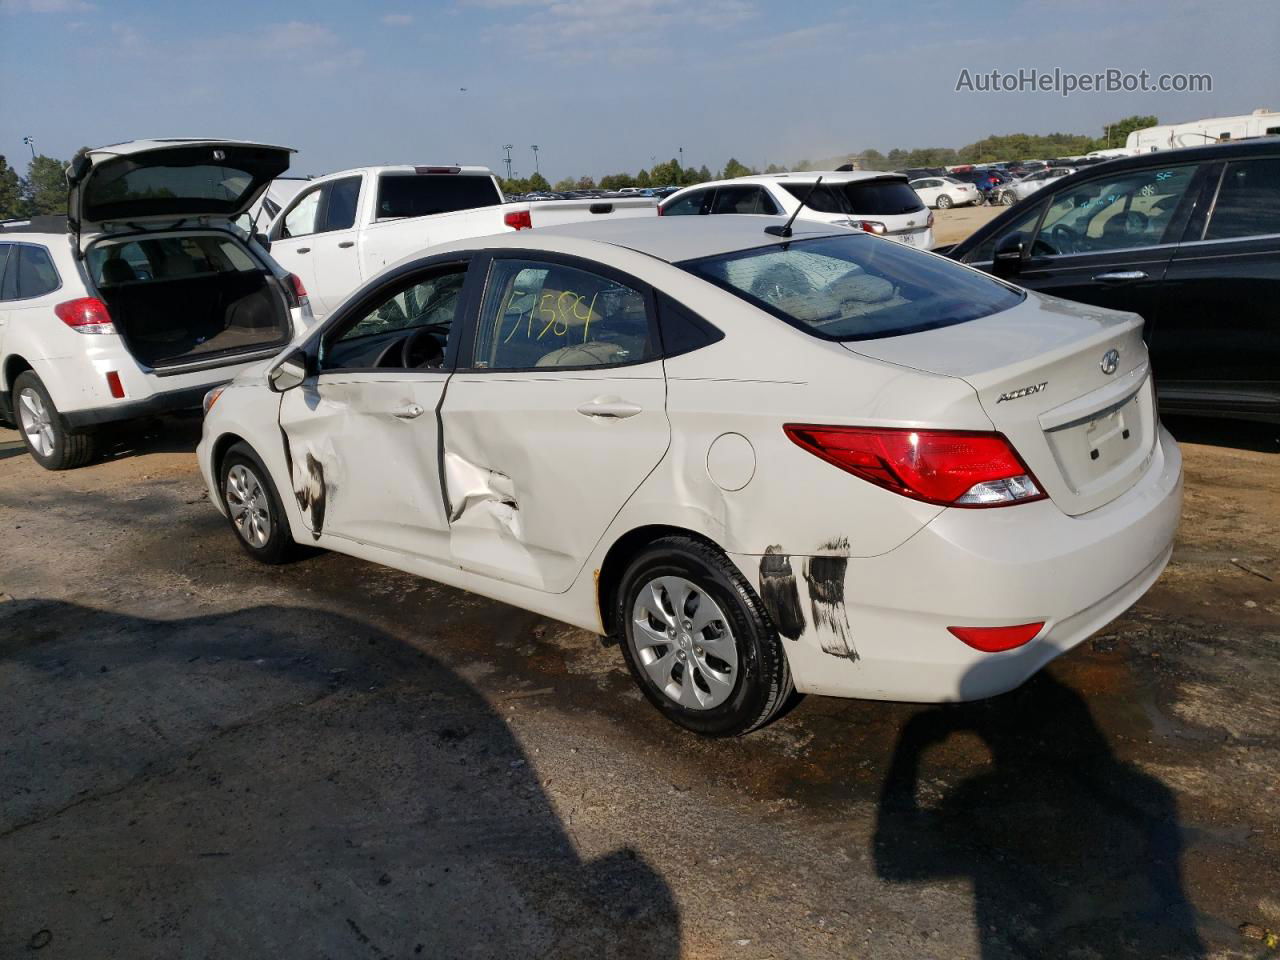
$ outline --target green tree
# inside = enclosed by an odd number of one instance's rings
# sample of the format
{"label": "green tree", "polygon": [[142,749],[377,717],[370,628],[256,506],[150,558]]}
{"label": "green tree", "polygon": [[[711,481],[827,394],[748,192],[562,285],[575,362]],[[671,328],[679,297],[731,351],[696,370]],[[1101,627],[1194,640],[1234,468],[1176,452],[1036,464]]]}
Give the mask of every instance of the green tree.
{"label": "green tree", "polygon": [[788,172],[786,168],[774,163],[769,163],[765,168],[764,173],[769,174],[779,174]]}
{"label": "green tree", "polygon": [[554,190],[561,192],[571,191],[577,188],[577,181],[571,177],[567,177],[557,181],[554,185]]}
{"label": "green tree", "polygon": [[653,186],[650,174],[647,170],[641,168],[635,176],[635,186],[643,188],[647,188]]}
{"label": "green tree", "polygon": [[42,215],[66,212],[67,194],[67,185],[64,171],[66,166],[63,162],[44,155],[38,155],[30,161],[25,182],[25,191],[29,215]]}
{"label": "green tree", "polygon": [[584,176],[579,178],[576,185],[578,190],[588,190],[595,189],[596,183],[593,177],[588,176]]}
{"label": "green tree", "polygon": [[534,172],[536,173],[527,179],[527,190],[524,192],[541,191],[546,191],[551,189],[551,185],[540,172]]}
{"label": "green tree", "polygon": [[697,179],[693,182],[698,183],[707,182],[715,178],[707,166],[703,164],[696,173]]}
{"label": "green tree", "polygon": [[650,170],[650,178],[653,186],[658,187],[681,184],[682,169],[676,159],[672,158],[668,161],[654,165]]}
{"label": "green tree", "polygon": [[730,158],[726,163],[723,173],[724,179],[730,179],[739,177],[753,175],[755,171],[738,161],[734,158]]}
{"label": "green tree", "polygon": [[0,219],[18,218],[25,214],[25,203],[23,193],[23,185],[16,171],[11,168],[4,157],[0,155]]}
{"label": "green tree", "polygon": [[614,191],[635,185],[634,179],[631,174],[623,173],[606,175],[600,179],[600,187],[605,190]]}
{"label": "green tree", "polygon": [[1095,149],[1105,149],[1115,147],[1124,147],[1126,139],[1130,133],[1136,130],[1158,125],[1159,121],[1158,117],[1153,115],[1134,115],[1109,124],[1104,125],[1102,137],[1095,141]]}

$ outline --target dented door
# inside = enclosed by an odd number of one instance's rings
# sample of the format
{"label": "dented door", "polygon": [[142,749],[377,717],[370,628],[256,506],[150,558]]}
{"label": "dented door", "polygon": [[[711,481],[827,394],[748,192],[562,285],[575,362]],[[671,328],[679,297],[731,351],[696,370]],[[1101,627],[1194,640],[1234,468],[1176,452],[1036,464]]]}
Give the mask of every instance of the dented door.
{"label": "dented door", "polygon": [[442,407],[444,464],[453,560],[465,569],[551,593],[568,590],[613,518],[666,453],[670,432],[665,410],[665,380],[654,331],[651,295],[634,281],[624,282],[596,265],[512,259],[494,259],[477,323],[474,350],[450,382]]}
{"label": "dented door", "polygon": [[438,560],[448,559],[448,525],[439,478],[437,409],[449,375],[443,372],[389,371],[323,374],[282,395],[281,424],[289,454],[293,492],[309,530],[317,540],[322,533]]}

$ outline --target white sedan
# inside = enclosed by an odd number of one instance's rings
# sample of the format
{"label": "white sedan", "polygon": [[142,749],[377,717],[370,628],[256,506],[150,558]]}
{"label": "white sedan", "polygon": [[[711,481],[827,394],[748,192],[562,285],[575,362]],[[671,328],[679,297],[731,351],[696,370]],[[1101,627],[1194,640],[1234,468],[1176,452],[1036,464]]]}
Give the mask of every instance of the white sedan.
{"label": "white sedan", "polygon": [[980,200],[981,194],[976,185],[962,182],[953,178],[940,176],[919,179],[910,181],[909,185],[927,206],[942,209],[976,203]]}
{"label": "white sedan", "polygon": [[198,458],[213,500],[251,556],[276,563],[301,541],[457,586],[619,640],[629,669],[649,700],[673,721],[708,736],[742,733],[768,722],[794,690],[838,696],[917,701],[968,700],[1006,691],[1128,609],[1158,577],[1169,558],[1181,502],[1180,451],[1157,421],[1141,318],[1032,294],[944,258],[841,228],[808,223],[789,233],[781,218],[707,217],[574,225],[460,243],[388,269],[278,358],[210,395]]}

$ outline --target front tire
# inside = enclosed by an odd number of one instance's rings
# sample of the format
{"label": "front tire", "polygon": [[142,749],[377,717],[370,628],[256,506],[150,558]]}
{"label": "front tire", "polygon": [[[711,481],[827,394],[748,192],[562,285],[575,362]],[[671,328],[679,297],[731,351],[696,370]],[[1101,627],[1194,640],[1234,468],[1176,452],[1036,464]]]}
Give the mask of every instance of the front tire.
{"label": "front tire", "polygon": [[219,466],[219,488],[229,521],[241,545],[250,556],[262,563],[272,565],[286,562],[293,554],[295,545],[281,501],[269,473],[254,451],[246,443],[236,443],[228,450]]}
{"label": "front tire", "polygon": [[952,207],[953,203],[950,197],[945,194],[941,194],[937,197],[936,204],[937,209],[947,209]]}
{"label": "front tire", "polygon": [[33,459],[45,469],[54,471],[78,468],[90,462],[97,451],[97,436],[93,431],[68,429],[43,383],[35,373],[29,370],[17,376],[13,386],[13,404],[15,417],[24,442]]}
{"label": "front tire", "polygon": [[676,724],[708,737],[742,735],[771,721],[794,691],[785,652],[758,596],[737,568],[715,547],[690,537],[675,536],[657,540],[631,562],[615,595],[615,622],[621,625],[621,644],[630,673],[651,703]]}

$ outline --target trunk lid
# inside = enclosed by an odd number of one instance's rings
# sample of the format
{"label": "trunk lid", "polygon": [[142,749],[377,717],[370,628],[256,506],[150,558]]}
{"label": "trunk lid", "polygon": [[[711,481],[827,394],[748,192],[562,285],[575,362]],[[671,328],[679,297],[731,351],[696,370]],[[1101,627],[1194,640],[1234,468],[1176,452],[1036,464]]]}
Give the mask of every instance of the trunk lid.
{"label": "trunk lid", "polygon": [[157,222],[171,223],[187,218],[216,218],[228,221],[247,211],[274,180],[288,169],[292,148],[229,140],[172,139],[134,141],[90,150],[76,158],[68,169],[68,213],[72,229],[81,234],[108,232],[112,223],[131,230],[130,224]]}
{"label": "trunk lid", "polygon": [[1102,506],[1129,490],[1145,472],[1155,447],[1157,426],[1155,400],[1140,316],[1095,308],[1029,292],[1025,301],[1013,309],[965,323],[898,337],[846,343],[850,350],[869,357],[933,373],[962,378],[972,386],[994,427],[1008,438],[1051,499],[1068,515],[1078,515]]}

